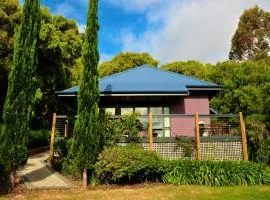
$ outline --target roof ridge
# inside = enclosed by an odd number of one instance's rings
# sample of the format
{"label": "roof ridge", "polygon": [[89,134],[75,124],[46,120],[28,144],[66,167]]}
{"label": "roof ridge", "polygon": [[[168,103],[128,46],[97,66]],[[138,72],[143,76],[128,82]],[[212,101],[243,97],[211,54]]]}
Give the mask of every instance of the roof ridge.
{"label": "roof ridge", "polygon": [[206,81],[196,78],[195,78],[191,76],[186,75],[175,72],[170,71],[168,70],[162,69],[159,67],[155,68],[161,71],[166,72],[180,76],[192,79],[199,81],[203,83],[205,83],[213,85],[217,85],[217,84],[210,82]]}
{"label": "roof ridge", "polygon": [[139,68],[145,67],[154,68],[159,68],[157,67],[153,67],[146,65],[142,65],[140,66],[133,67],[131,68],[126,70],[113,74],[112,74],[108,76],[106,76],[100,79],[100,81],[105,79],[117,76],[121,74],[127,73],[128,72],[133,71]]}

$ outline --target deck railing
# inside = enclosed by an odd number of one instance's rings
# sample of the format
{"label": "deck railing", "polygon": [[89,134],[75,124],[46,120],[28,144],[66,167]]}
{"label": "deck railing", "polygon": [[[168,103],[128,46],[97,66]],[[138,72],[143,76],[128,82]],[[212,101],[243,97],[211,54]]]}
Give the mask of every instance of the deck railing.
{"label": "deck railing", "polygon": [[[141,128],[138,132],[138,136],[144,144],[145,148],[159,152],[158,145],[168,151],[171,152],[167,155],[174,155],[174,157],[172,158],[179,157],[180,154],[171,153],[174,148],[170,143],[175,143],[177,137],[187,136],[194,139],[196,142],[196,158],[201,159],[206,158],[206,155],[214,155],[206,152],[213,151],[219,151],[218,148],[223,149],[222,152],[231,150],[237,152],[240,147],[241,152],[236,155],[235,153],[229,158],[242,158],[243,160],[247,160],[246,138],[244,121],[242,115],[232,114],[213,115],[195,114],[191,115],[181,114],[173,114],[153,115],[137,115],[137,121],[141,124]],[[56,115],[56,119],[55,134],[61,137],[67,137],[72,135],[76,116]],[[112,115],[111,120],[123,120],[123,116]],[[224,144],[227,140],[233,146],[227,146],[229,143]],[[120,141],[121,145],[125,145],[126,141]],[[218,142],[224,142],[214,146],[210,146]],[[166,144],[170,146],[165,148]],[[163,142],[162,147],[159,145]],[[148,127],[152,127],[151,131]],[[151,124],[149,124],[149,118]]]}

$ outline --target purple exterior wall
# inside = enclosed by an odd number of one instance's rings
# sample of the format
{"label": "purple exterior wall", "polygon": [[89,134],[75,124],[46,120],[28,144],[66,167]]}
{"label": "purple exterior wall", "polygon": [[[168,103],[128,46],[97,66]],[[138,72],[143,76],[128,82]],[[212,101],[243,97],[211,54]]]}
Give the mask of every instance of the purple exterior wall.
{"label": "purple exterior wall", "polygon": [[[171,114],[187,114],[194,115],[196,111],[200,114],[209,114],[209,97],[206,95],[194,95],[192,96],[184,97],[181,99],[176,103],[172,104],[170,108],[171,112]],[[171,119],[171,132],[172,136],[194,136],[195,125],[195,121],[194,116],[172,116]]]}

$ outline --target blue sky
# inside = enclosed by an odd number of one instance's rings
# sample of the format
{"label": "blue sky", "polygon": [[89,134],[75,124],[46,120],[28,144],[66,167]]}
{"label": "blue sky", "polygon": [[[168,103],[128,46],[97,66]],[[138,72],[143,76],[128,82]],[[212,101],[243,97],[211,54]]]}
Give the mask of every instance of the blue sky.
{"label": "blue sky", "polygon": [[[100,0],[99,5],[99,20],[101,28],[99,34],[99,48],[102,62],[123,51],[148,52],[162,63],[165,63],[180,60],[198,60],[205,63],[209,62],[213,63],[227,59],[230,46],[230,41],[237,26],[238,20],[244,9],[252,7],[256,4],[266,10],[270,9],[270,0]],[[76,20],[81,31],[85,29],[88,0],[41,0],[41,4],[50,8],[52,14],[61,14],[68,18],[72,18]]]}

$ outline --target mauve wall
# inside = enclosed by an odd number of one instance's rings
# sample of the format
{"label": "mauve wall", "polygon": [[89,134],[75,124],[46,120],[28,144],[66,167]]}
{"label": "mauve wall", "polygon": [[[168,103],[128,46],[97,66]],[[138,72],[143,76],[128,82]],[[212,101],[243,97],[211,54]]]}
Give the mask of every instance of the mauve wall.
{"label": "mauve wall", "polygon": [[[171,105],[170,110],[171,110],[171,114],[189,114],[194,115],[196,111],[200,114],[209,114],[209,97],[206,95],[199,95],[201,96],[195,95],[197,96],[193,95],[192,96],[184,97],[177,102]],[[195,120],[194,116],[172,116],[171,119],[171,134],[175,136],[194,136],[195,124]]]}

